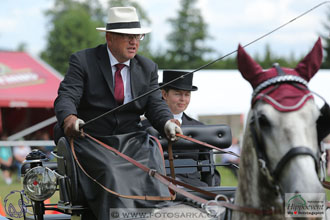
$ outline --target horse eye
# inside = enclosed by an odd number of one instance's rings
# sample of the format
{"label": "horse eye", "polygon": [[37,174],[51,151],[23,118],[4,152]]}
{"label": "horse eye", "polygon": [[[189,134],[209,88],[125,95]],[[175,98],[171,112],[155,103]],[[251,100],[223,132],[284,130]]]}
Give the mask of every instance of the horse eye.
{"label": "horse eye", "polygon": [[259,124],[260,126],[264,128],[269,127],[270,127],[270,122],[267,117],[263,114],[261,114],[261,116],[260,114],[258,118]]}

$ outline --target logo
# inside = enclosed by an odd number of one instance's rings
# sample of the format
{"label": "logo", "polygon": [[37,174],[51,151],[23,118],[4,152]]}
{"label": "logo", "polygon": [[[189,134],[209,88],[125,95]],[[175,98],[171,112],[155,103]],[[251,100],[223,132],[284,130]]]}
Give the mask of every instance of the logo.
{"label": "logo", "polygon": [[199,220],[206,219],[219,219],[220,217],[213,216],[205,212],[205,210],[180,204],[180,205],[161,208],[162,209],[144,208],[110,208],[109,212],[110,216],[110,219],[126,220],[137,219],[145,219],[143,220],[151,219],[155,220],[159,219],[165,219],[172,220],[179,219],[184,220],[201,219]]}
{"label": "logo", "polygon": [[0,63],[0,89],[11,88],[13,88],[23,86],[27,86],[44,83],[45,82],[45,78],[41,77],[41,75],[33,71],[29,68],[19,69],[14,70],[5,65]]}
{"label": "logo", "polygon": [[[5,198],[4,201],[5,207],[5,211],[7,215],[13,218],[21,218],[26,215],[24,214],[28,212],[29,212],[26,207],[26,205],[30,203],[30,199],[25,195],[23,190],[21,191],[13,190],[15,191],[11,191]],[[18,196],[16,195],[19,194]]]}
{"label": "logo", "polygon": [[299,194],[291,193],[286,193],[285,196],[285,217],[324,217],[325,215],[325,194],[323,193],[303,193]]}

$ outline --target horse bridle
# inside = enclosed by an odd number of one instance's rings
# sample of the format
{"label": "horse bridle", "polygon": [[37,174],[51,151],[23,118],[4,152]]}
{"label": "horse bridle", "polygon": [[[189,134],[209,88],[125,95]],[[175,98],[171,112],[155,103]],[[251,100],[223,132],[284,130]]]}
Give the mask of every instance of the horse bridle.
{"label": "horse bridle", "polygon": [[[314,161],[316,169],[316,172],[318,172],[320,168],[319,163],[321,156],[319,156],[323,153],[320,147],[316,155],[309,147],[303,146],[296,146],[290,149],[280,160],[276,165],[274,170],[269,170],[269,160],[265,151],[265,145],[264,141],[262,137],[262,129],[260,129],[260,121],[259,123],[260,116],[254,107],[252,110],[252,114],[251,120],[249,125],[251,130],[252,137],[259,164],[262,170],[267,173],[270,177],[274,187],[278,190],[281,190],[278,183],[281,174],[284,168],[289,161],[294,158],[298,156],[307,155],[312,157]],[[292,75],[285,75],[284,71],[280,67],[278,64],[274,64],[278,74],[277,76],[266,81],[257,86],[252,95],[252,100],[259,95],[260,92],[271,85],[275,85],[275,87],[267,92],[269,93],[273,91],[277,88],[276,85],[283,83],[288,83],[296,85],[296,87],[303,89],[308,89],[307,85],[307,81],[302,78],[298,76]],[[257,100],[254,106],[257,106],[262,99],[263,94],[261,94],[261,99]],[[329,108],[325,110],[329,115]],[[326,101],[324,105],[329,107]],[[299,87],[302,85],[304,87]],[[313,93],[309,90],[311,92],[310,95]]]}

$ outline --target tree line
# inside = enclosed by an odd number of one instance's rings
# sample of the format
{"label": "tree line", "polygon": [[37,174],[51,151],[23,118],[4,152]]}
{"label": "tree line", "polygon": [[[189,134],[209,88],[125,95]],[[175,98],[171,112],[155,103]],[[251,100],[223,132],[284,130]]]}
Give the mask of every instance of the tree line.
{"label": "tree line", "polygon": [[[105,42],[105,38],[104,33],[94,31],[96,27],[103,27],[107,20],[107,12],[98,0],[85,0],[81,1],[73,0],[54,0],[54,7],[45,12],[50,28],[47,35],[47,43],[46,48],[40,53],[40,57],[64,75],[68,67],[68,60],[70,55],[79,50],[95,46]],[[175,16],[167,19],[173,30],[168,34],[167,39],[169,45],[168,49],[160,48],[153,50],[150,47],[150,39],[148,34],[140,45],[139,54],[146,56],[158,63],[159,69],[195,69],[212,62],[209,55],[218,52],[206,45],[206,40],[212,38],[208,32],[208,27],[203,18],[200,10],[196,6],[197,0],[180,0],[180,8]],[[275,56],[268,45],[265,48],[265,55],[262,57],[256,55],[254,58],[262,67],[267,68],[277,61],[281,66],[294,67],[302,57],[294,57],[288,58]],[[108,7],[121,6],[132,6],[136,8],[143,26],[150,26],[151,22],[146,13],[137,1],[127,0],[108,0]],[[207,67],[207,69],[237,69],[236,57],[228,57]],[[326,44],[324,47],[325,58],[321,68],[330,68],[330,37],[325,35],[321,36]],[[329,13],[324,24],[324,28],[326,32],[330,33],[330,13]]]}

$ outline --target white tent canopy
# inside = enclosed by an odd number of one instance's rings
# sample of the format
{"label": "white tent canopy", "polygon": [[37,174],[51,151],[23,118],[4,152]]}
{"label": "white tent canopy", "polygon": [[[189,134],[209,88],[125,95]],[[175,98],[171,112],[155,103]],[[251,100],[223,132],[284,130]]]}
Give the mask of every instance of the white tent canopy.
{"label": "white tent canopy", "polygon": [[[192,93],[191,102],[186,112],[189,116],[196,118],[201,115],[212,115],[235,114],[242,114],[247,115],[250,105],[252,90],[251,85],[243,78],[238,70],[201,70],[194,73],[193,84],[198,87],[198,91]],[[330,104],[330,70],[320,70],[311,80],[309,84],[309,88],[323,97]],[[316,98],[317,103],[321,106],[323,103],[322,99]],[[162,82],[162,71],[159,71],[160,78],[158,82]]]}

